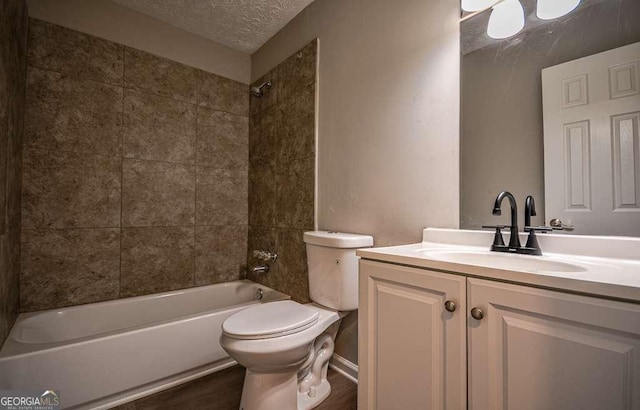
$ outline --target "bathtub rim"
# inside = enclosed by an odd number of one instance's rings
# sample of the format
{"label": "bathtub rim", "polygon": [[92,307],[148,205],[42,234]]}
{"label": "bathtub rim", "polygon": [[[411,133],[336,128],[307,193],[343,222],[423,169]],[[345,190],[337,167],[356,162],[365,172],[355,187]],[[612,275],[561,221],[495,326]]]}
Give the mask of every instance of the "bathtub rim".
{"label": "bathtub rim", "polygon": [[[181,289],[151,294],[110,300],[32,312],[21,313],[16,320],[5,342],[0,350],[0,362],[36,354],[44,350],[56,350],[86,344],[96,340],[108,340],[122,335],[139,333],[148,329],[155,329],[168,326],[177,323],[182,323],[200,318],[209,317],[224,311],[260,303],[266,303],[279,300],[290,300],[290,296],[269,287],[247,279]],[[274,299],[270,298],[263,302],[258,302],[265,299],[255,299],[249,302],[231,305],[212,310],[203,311],[159,321],[93,334],[86,336],[57,342],[31,343],[19,341],[13,337],[14,330],[20,322],[44,313],[62,309],[77,310],[84,308],[89,305],[103,306],[109,304],[115,304],[185,293],[189,291],[204,291],[204,288],[217,287],[230,287],[231,283],[243,283],[258,286],[264,290],[268,290],[265,295],[275,295]]]}

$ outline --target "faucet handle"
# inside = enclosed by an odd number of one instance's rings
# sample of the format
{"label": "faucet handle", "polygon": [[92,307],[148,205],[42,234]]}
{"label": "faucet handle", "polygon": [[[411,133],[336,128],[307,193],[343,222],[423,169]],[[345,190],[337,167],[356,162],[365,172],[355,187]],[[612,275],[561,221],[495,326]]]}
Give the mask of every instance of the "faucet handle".
{"label": "faucet handle", "polygon": [[524,229],[525,232],[542,232],[542,233],[546,232],[550,232],[554,230],[554,228],[546,226],[530,227],[532,226],[525,226]]}
{"label": "faucet handle", "polygon": [[487,229],[495,229],[495,232],[493,244],[491,246],[491,251],[505,252],[509,252],[509,247],[505,245],[501,230],[505,228],[511,228],[511,226],[503,225],[497,225],[493,226],[482,226],[482,228]]}

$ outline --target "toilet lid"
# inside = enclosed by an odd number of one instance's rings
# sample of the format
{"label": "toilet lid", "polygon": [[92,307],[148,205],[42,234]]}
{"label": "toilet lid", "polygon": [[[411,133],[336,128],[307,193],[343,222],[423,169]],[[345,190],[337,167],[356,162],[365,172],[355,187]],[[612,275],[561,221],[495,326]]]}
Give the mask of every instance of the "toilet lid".
{"label": "toilet lid", "polygon": [[295,302],[291,301],[278,301],[276,302],[264,303],[257,306],[240,311],[224,321],[222,328],[225,334],[234,338],[243,339],[264,339],[282,336],[299,332],[312,326],[318,321],[319,313],[315,310]]}

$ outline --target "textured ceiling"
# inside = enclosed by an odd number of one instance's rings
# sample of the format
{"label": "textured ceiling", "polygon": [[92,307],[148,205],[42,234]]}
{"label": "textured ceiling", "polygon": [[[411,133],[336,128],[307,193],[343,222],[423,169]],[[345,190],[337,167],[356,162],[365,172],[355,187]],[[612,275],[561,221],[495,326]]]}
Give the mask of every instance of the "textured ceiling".
{"label": "textured ceiling", "polygon": [[253,53],[314,0],[110,0],[146,14],[197,35],[204,37],[245,53]]}

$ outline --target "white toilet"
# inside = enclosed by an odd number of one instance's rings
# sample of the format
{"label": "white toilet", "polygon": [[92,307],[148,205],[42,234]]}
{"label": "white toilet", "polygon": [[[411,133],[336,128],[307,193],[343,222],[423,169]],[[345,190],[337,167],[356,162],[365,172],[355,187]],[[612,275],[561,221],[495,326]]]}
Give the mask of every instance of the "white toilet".
{"label": "white toilet", "polygon": [[358,258],[355,253],[355,249],[374,246],[372,236],[319,231],[304,233],[307,252],[310,297],[314,303],[304,305],[291,301],[281,301],[262,304],[242,311],[228,318],[223,324],[222,347],[237,361],[246,368],[246,372],[240,408],[244,410],[280,410],[311,409],[320,404],[330,393],[330,386],[327,380],[327,366],[333,351],[338,322],[347,312],[358,309]]}

